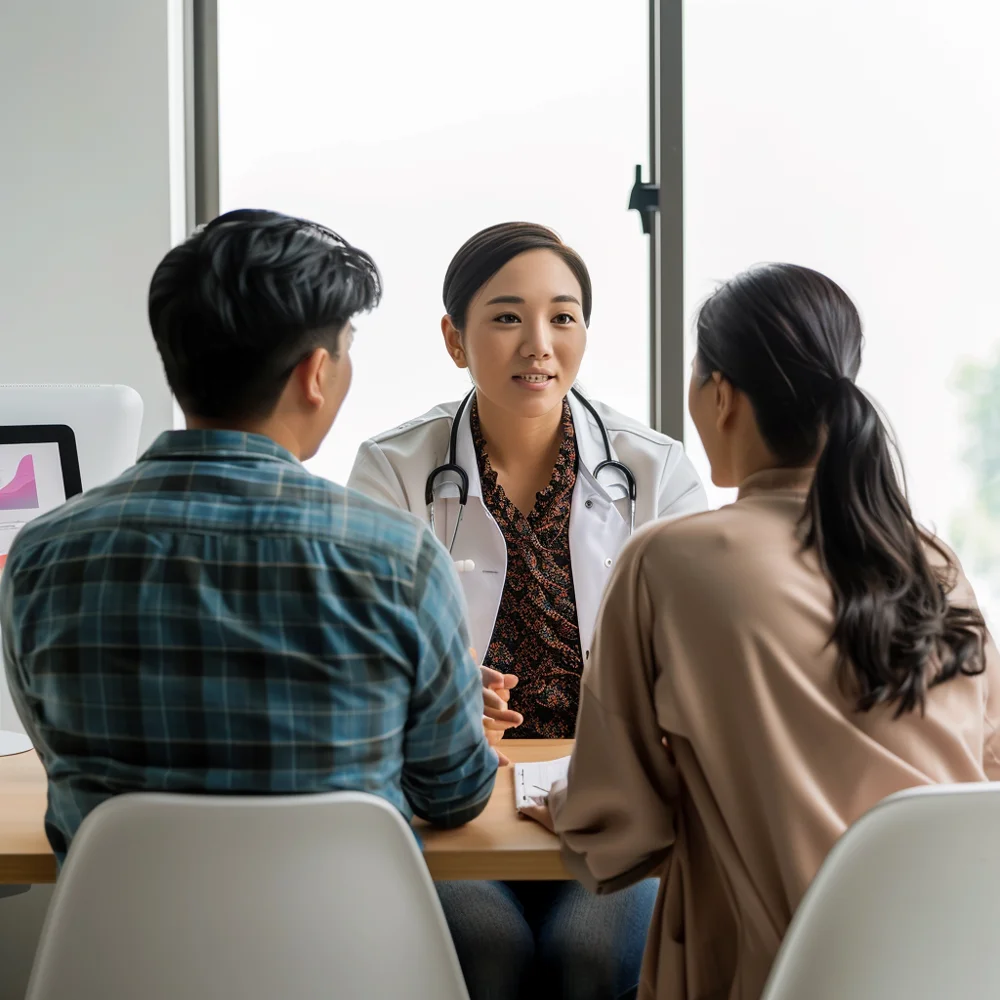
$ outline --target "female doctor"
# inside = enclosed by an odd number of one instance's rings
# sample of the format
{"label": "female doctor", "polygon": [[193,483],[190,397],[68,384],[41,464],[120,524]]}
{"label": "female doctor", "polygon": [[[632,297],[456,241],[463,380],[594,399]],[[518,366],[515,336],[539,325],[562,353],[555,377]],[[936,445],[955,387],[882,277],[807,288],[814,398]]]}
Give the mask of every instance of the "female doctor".
{"label": "female doctor", "polygon": [[[507,738],[571,738],[574,733],[582,672],[603,590],[619,552],[635,527],[656,518],[704,511],[705,492],[680,444],[584,396],[574,385],[585,349],[592,299],[590,276],[582,259],[545,226],[509,222],[477,233],[457,252],[445,275],[442,329],[447,350],[456,366],[470,370],[474,387],[463,401],[444,404],[361,445],[348,486],[427,520],[455,559],[468,601],[472,647],[486,652],[483,664],[518,678],[508,698],[523,721]],[[636,985],[657,883],[649,880],[613,896],[591,896],[577,882],[437,883],[472,1000],[548,997],[570,1000],[610,1000]]]}

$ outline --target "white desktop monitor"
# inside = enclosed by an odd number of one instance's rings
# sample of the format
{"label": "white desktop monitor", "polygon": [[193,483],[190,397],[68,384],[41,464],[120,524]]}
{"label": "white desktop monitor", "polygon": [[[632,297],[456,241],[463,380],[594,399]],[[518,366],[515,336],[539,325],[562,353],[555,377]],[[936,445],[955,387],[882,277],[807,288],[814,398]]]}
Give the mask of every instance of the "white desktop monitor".
{"label": "white desktop monitor", "polygon": [[[31,520],[59,506],[71,497],[81,493],[81,479],[75,435],[70,426],[49,425],[0,426],[0,578],[3,573],[9,550],[16,535]],[[14,714],[5,683],[0,682],[0,756],[29,749],[31,745],[18,729],[6,731],[7,717]]]}
{"label": "white desktop monitor", "polygon": [[[14,536],[23,524],[81,491],[109,482],[136,462],[143,411],[141,398],[133,389],[120,385],[49,385],[0,385],[0,433],[7,436],[0,438],[0,489],[8,487],[0,517],[0,556],[5,556]],[[25,749],[21,727],[0,668],[0,756]],[[38,437],[38,429],[63,428],[56,437]],[[23,462],[30,452],[30,463]]]}
{"label": "white desktop monitor", "polygon": [[75,434],[68,425],[28,425],[24,426],[0,426],[0,575],[13,539],[26,523],[58,506],[82,491],[80,470]]}
{"label": "white desktop monitor", "polygon": [[12,426],[65,425],[73,431],[76,439],[82,487],[86,491],[118,476],[136,462],[144,407],[139,394],[132,388],[122,385],[76,385],[68,384],[10,385],[0,384],[0,427]]}

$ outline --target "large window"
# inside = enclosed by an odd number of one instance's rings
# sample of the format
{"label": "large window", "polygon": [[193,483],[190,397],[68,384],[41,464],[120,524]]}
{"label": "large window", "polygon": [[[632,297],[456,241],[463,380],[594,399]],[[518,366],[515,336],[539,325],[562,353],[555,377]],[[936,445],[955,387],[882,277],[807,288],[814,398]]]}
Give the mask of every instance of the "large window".
{"label": "large window", "polygon": [[648,161],[648,7],[642,0],[613,5],[597,0],[511,0],[501,5],[455,0],[343,3],[326,0],[220,0],[218,5],[220,208],[268,207],[317,219],[373,254],[386,279],[384,304],[357,324],[353,388],[333,432],[312,467],[343,483],[360,441],[467,391],[468,377],[454,368],[443,348],[439,327],[443,276],[451,256],[478,228],[520,218],[550,225],[583,255],[593,276],[594,310],[581,382],[592,395],[640,419],[648,420],[649,252],[637,215],[626,210],[635,164]]}
{"label": "large window", "polygon": [[[314,466],[336,480],[345,478],[359,440],[463,392],[468,382],[450,364],[439,343],[440,283],[450,255],[474,230],[501,219],[524,218],[551,224],[585,255],[595,280],[595,310],[582,380],[592,393],[643,420],[649,415],[648,257],[636,216],[624,210],[634,164],[647,162],[647,2],[614,5],[590,0],[513,0],[501,7],[458,0],[356,4],[307,1],[219,0],[221,208],[263,204],[316,217],[374,253],[386,276],[386,304],[359,327],[354,388],[334,433]],[[687,0],[683,5],[684,302],[689,330],[696,306],[718,281],[759,260],[788,260],[825,270],[857,300],[866,324],[867,346],[860,382],[888,412],[897,433],[916,513],[959,551],[991,618],[1000,625],[1000,339],[991,293],[1000,269],[1000,59],[1000,5],[982,0],[913,0]],[[661,108],[676,107],[678,40],[668,29],[661,66]],[[690,334],[685,359],[674,337],[658,370],[673,372],[690,360]],[[656,0],[662,24],[673,26],[681,0]],[[709,470],[690,426],[686,444],[707,482]],[[732,494],[709,489],[715,504]]]}
{"label": "large window", "polygon": [[[684,56],[685,96],[686,297],[690,313],[715,282],[759,260],[786,260],[819,268],[843,285],[860,305],[868,342],[859,382],[887,411],[897,433],[917,514],[956,546],[995,625],[1000,625],[1000,331],[993,291],[1000,273],[1000,58],[1000,5],[979,0],[939,3],[880,0],[694,0],[685,4]],[[704,459],[690,434],[689,448],[704,472]]]}

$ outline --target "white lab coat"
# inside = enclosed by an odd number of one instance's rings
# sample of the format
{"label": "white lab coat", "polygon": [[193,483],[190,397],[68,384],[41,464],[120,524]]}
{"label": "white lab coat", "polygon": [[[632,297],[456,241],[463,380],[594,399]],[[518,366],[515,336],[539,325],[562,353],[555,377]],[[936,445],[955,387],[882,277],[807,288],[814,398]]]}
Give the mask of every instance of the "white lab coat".
{"label": "white lab coat", "polygon": [[[569,534],[572,573],[582,648],[586,660],[601,598],[615,559],[629,536],[629,503],[622,477],[604,469],[598,484],[591,471],[607,457],[598,424],[573,394],[568,395],[577,440],[578,472],[571,504]],[[424,498],[428,473],[448,460],[450,432],[458,401],[437,406],[425,414],[361,444],[347,486],[391,506],[411,512],[430,522]],[[612,458],[627,465],[635,477],[637,490],[635,527],[654,519],[700,512],[708,508],[705,491],[681,444],[595,401],[611,442]],[[455,457],[470,479],[468,500],[452,551],[453,560],[473,560],[474,570],[460,574],[468,605],[471,642],[481,657],[486,655],[502,597],[508,556],[502,532],[484,503],[467,406],[459,427]],[[437,481],[435,516],[437,537],[447,546],[453,535],[459,508],[456,489],[443,474]]]}

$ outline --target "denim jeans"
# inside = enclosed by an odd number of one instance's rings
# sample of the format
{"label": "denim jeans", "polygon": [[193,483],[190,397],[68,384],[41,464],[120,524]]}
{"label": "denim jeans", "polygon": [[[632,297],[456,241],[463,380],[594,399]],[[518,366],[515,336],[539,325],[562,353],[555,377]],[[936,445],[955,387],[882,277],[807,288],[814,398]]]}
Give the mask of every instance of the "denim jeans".
{"label": "denim jeans", "polygon": [[620,892],[603,896],[592,895],[577,882],[439,882],[437,888],[472,1000],[612,1000],[630,994],[638,982],[644,946],[658,888],[657,880],[646,880]]}

